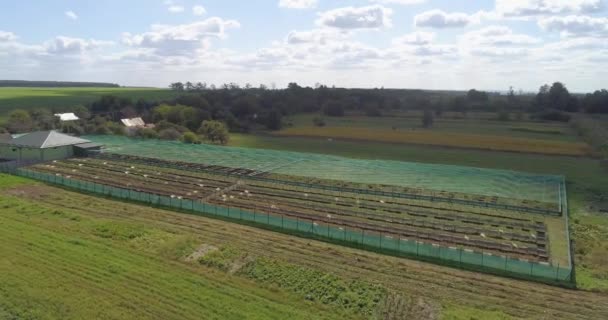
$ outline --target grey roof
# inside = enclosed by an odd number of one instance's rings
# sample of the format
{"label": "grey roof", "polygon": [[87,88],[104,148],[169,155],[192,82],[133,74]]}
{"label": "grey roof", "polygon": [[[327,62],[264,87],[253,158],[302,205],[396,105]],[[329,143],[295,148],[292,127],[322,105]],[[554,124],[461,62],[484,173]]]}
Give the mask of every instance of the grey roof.
{"label": "grey roof", "polygon": [[87,142],[89,143],[84,143],[76,145],[75,146],[75,147],[84,149],[95,148],[99,148],[103,147],[103,144],[92,142]]}
{"label": "grey roof", "polygon": [[71,145],[86,143],[90,142],[90,141],[54,131],[39,131],[37,132],[32,132],[11,140],[8,143],[11,145],[27,147],[40,148],[48,148]]}
{"label": "grey roof", "polygon": [[10,134],[6,133],[0,133],[0,143],[6,143],[12,139],[12,136]]}

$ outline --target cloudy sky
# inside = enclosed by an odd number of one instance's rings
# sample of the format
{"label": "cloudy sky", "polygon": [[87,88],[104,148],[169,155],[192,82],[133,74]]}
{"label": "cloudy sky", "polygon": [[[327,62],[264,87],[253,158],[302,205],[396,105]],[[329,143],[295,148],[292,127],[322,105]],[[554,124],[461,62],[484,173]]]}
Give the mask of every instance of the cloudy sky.
{"label": "cloudy sky", "polygon": [[608,76],[608,4],[601,0],[376,0],[337,0],[121,0],[86,1],[72,0],[2,1],[0,13],[0,79],[99,81],[115,82],[124,85],[165,87],[172,81],[198,81],[217,84],[228,82],[275,85],[281,88],[293,80],[303,85],[323,84],[350,87],[378,87],[504,90],[510,86],[532,92],[544,83],[563,81],[572,91],[586,91],[606,87]]}

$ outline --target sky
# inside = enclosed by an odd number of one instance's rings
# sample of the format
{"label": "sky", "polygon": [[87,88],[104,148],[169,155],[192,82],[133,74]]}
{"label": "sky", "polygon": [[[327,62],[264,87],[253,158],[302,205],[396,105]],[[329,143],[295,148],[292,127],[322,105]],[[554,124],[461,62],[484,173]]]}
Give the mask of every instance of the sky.
{"label": "sky", "polygon": [[232,83],[284,87],[290,82],[308,86],[323,84],[331,86],[369,88],[379,87],[460,90],[474,88],[484,90],[506,90],[512,85],[516,90],[535,91],[543,84],[561,81],[573,92],[585,92],[608,87],[608,0],[301,0],[114,0],[94,1],[72,0],[0,0],[0,79],[113,82],[126,86],[144,86],[167,87],[171,82],[188,81],[212,84]]}

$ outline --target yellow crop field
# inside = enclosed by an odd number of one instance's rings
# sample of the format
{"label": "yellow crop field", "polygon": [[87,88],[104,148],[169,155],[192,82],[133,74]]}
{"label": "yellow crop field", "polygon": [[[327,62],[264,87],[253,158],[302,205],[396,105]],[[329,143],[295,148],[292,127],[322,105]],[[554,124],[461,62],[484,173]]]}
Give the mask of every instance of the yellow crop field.
{"label": "yellow crop field", "polygon": [[325,127],[301,126],[282,130],[274,134],[281,136],[322,137],[326,138],[347,139],[396,143],[427,145],[491,150],[562,155],[583,156],[589,154],[590,148],[586,143],[549,140],[532,139],[502,136],[445,132],[440,132],[422,129],[418,130],[396,130],[355,127]]}

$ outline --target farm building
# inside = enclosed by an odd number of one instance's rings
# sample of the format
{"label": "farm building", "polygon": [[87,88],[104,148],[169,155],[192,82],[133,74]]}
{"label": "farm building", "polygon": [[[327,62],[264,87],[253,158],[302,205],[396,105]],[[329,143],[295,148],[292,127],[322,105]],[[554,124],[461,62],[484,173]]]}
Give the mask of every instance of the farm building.
{"label": "farm building", "polygon": [[79,120],[78,116],[77,116],[73,113],[59,113],[54,115],[59,118],[62,122],[68,121],[72,121]]}
{"label": "farm building", "polygon": [[0,138],[0,158],[3,159],[23,161],[45,161],[69,158],[75,155],[85,155],[89,152],[94,151],[99,151],[102,145],[91,143],[90,141],[51,130],[52,131],[41,131],[24,134],[14,138],[9,136],[9,137]]}
{"label": "farm building", "polygon": [[154,128],[154,124],[146,124],[142,118],[140,117],[135,117],[137,118],[125,119],[121,119],[121,121],[125,126],[126,127],[129,134],[133,134],[137,129],[146,128]]}

